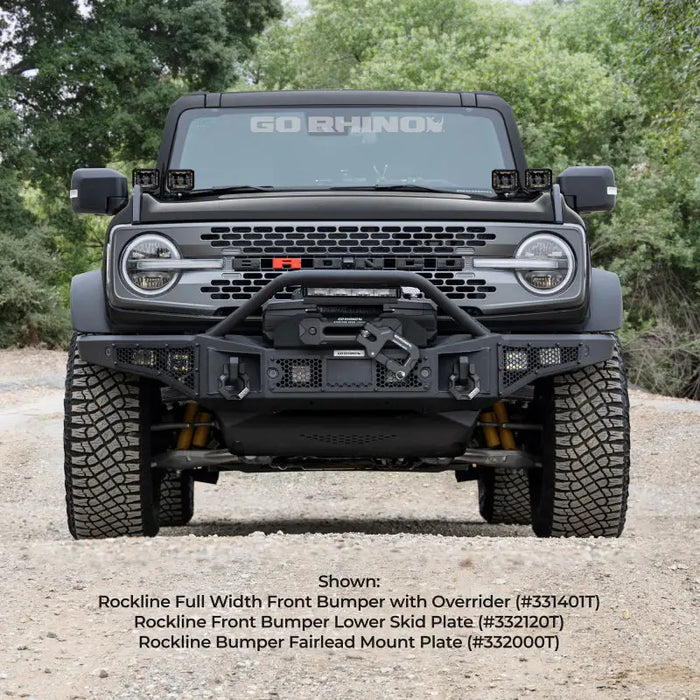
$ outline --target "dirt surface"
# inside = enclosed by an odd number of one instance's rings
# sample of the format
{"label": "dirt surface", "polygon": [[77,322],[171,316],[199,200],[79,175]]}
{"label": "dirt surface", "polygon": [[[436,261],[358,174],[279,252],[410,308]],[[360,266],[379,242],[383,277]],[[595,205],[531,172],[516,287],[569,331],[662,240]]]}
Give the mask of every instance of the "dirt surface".
{"label": "dirt surface", "polygon": [[[700,404],[632,391],[633,467],[627,527],[621,540],[539,540],[526,527],[485,525],[479,517],[474,483],[457,484],[452,475],[336,473],[223,476],[217,486],[197,484],[195,517],[190,527],[164,529],[157,538],[72,542],[65,524],[62,455],[63,354],[55,351],[0,351],[0,603],[1,607],[0,695],[42,698],[519,698],[692,698],[700,696],[699,636]],[[512,613],[518,595],[556,595],[557,608],[525,610],[527,614],[562,615],[563,629],[487,630],[484,635],[557,635],[559,649],[475,649],[477,629],[388,629],[391,614],[478,620],[480,615]],[[214,613],[238,620],[271,612],[275,619],[376,619],[384,627],[359,632],[345,629],[134,630],[136,613],[155,618],[170,614],[209,620]],[[140,637],[162,638],[174,636],[274,639],[296,635],[358,640],[356,648],[251,650],[230,648],[170,649],[139,648]],[[205,595],[204,607],[161,610],[99,608],[99,596],[143,595],[165,597]],[[211,608],[208,595],[312,597],[313,606],[279,611]],[[482,594],[508,600],[508,610],[435,608],[433,597],[472,598]],[[384,597],[384,609],[332,610],[317,607],[318,594],[364,600]],[[319,575],[378,578],[367,588],[319,588]],[[388,640],[415,637],[416,649],[359,648],[361,634]],[[391,599],[410,594],[426,597],[428,608],[388,609]],[[462,648],[418,647],[421,635],[462,641]],[[593,607],[561,607],[561,596],[598,596]]]}

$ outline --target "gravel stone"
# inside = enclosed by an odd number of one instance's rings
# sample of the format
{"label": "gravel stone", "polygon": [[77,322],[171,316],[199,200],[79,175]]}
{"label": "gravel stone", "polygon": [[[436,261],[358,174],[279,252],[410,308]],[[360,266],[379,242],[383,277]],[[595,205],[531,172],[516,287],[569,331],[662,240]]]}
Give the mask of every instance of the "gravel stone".
{"label": "gravel stone", "polygon": [[[0,351],[0,592],[3,643],[0,647],[0,668],[11,671],[1,684],[7,696],[86,700],[127,700],[144,697],[173,697],[196,700],[219,697],[360,699],[436,697],[447,700],[478,697],[488,700],[519,697],[672,699],[697,697],[700,675],[697,645],[700,509],[700,404],[631,390],[632,464],[627,525],[621,539],[537,539],[527,525],[487,525],[479,515],[476,482],[456,483],[453,474],[342,473],[223,474],[218,485],[196,483],[196,514],[188,526],[165,528],[159,537],[72,541],[66,528],[62,441],[64,352],[29,349]],[[595,594],[600,597],[600,610],[563,609],[560,651],[464,649],[368,649],[288,651],[139,649],[132,610],[98,609],[98,595],[123,596],[142,593],[154,595],[247,593],[261,595],[439,595]],[[380,577],[379,590],[318,589],[319,575]],[[467,610],[440,610],[452,616],[470,614]],[[325,613],[291,610],[289,616]]]}

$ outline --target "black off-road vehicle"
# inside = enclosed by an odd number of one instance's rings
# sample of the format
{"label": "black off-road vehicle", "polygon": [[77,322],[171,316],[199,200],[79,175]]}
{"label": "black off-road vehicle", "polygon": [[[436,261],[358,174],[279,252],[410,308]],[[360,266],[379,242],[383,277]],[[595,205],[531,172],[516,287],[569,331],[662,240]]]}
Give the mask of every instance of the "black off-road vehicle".
{"label": "black off-road vehicle", "polygon": [[478,479],[480,513],[490,523],[529,523],[540,536],[619,536],[624,526],[629,474],[629,413],[624,370],[615,333],[623,318],[618,277],[591,266],[582,213],[611,210],[617,193],[610,167],[569,167],[553,183],[550,171],[528,169],[511,108],[499,97],[487,92],[434,92],[288,91],[186,95],[169,109],[156,169],[135,171],[130,197],[125,176],[108,169],[80,169],[73,174],[71,196],[74,212],[115,215],[107,229],[103,268],[75,277],[70,295],[75,336],[69,355],[65,409],[65,466],[69,529],[76,538],[156,534],[160,525],[186,525],[193,513],[193,482],[215,482],[222,470],[253,472],[330,469],[455,472],[458,481]]}

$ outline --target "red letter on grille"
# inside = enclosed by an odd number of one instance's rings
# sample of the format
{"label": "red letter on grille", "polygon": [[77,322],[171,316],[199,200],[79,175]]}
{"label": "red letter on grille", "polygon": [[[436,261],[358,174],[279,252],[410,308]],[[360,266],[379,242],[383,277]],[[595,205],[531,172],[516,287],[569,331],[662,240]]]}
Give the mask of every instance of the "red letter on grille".
{"label": "red letter on grille", "polygon": [[273,269],[277,270],[302,269],[302,262],[301,258],[273,258]]}

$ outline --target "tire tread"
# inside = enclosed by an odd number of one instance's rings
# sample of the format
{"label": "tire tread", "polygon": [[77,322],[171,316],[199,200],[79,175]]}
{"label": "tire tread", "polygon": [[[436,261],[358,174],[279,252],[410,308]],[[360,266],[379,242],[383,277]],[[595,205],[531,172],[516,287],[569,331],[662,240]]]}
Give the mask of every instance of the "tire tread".
{"label": "tire tread", "polygon": [[189,474],[174,472],[167,472],[162,475],[160,482],[159,517],[160,526],[183,526],[189,523],[193,516],[194,508],[194,483],[192,478]]}
{"label": "tire tread", "polygon": [[531,512],[530,493],[528,476],[525,470],[506,469],[501,467],[490,468],[489,473],[479,478],[479,506],[482,517],[488,522],[494,524],[531,524]]}
{"label": "tire tread", "polygon": [[618,537],[624,529],[629,486],[630,447],[629,404],[625,371],[618,343],[609,361],[583,368],[575,372],[555,377],[553,385],[553,479],[549,501],[534,518],[536,533],[543,536]]}
{"label": "tire tread", "polygon": [[151,515],[152,503],[150,484],[146,484],[142,459],[142,429],[141,390],[138,380],[125,374],[84,362],[78,355],[75,335],[69,349],[64,407],[64,467],[68,528],[75,539],[112,537],[126,535],[152,535],[157,533],[157,524]]}

